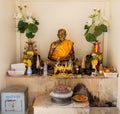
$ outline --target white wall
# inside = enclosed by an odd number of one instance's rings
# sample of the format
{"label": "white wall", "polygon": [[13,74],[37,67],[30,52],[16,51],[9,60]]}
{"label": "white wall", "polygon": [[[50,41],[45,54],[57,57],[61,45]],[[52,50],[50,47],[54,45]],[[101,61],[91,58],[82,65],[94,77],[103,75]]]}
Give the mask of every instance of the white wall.
{"label": "white wall", "polygon": [[15,52],[16,48],[15,31],[15,22],[13,18],[13,14],[15,10],[14,8],[15,6],[15,0],[10,1],[6,0],[1,0],[0,3],[0,90],[5,87],[5,79],[6,73],[9,68],[10,64],[16,61],[16,57]]}
{"label": "white wall", "polygon": [[[119,13],[120,9],[120,0],[114,0],[116,1],[111,0],[111,20],[110,35],[109,41],[108,52],[108,64],[113,66],[117,68],[115,69],[117,69],[119,74],[120,74],[120,48],[119,50],[120,46],[120,17]],[[119,79],[118,94],[118,106],[120,110],[120,77],[117,79]]]}
{"label": "white wall", "polygon": [[[27,4],[30,11],[33,12],[34,16],[37,16],[39,19],[40,24],[39,26],[39,30],[34,40],[35,40],[41,55],[42,59],[47,59],[49,48],[52,41],[58,40],[57,35],[57,33],[58,29],[63,28],[65,28],[67,31],[67,39],[71,39],[74,43],[75,51],[75,56],[81,60],[85,55],[90,53],[93,45],[89,43],[85,40],[84,33],[85,33],[84,29],[84,25],[85,25],[89,18],[87,17],[93,12],[91,11],[95,8],[99,8],[101,9],[103,14],[107,13],[106,12],[106,5],[104,1],[102,0],[93,0],[95,1],[87,0],[69,0],[63,1],[59,0],[44,0],[46,1],[38,0],[33,1],[27,0],[22,1]],[[21,38],[21,54],[19,55],[22,55],[23,49],[24,48],[26,39],[24,35],[22,35]]]}

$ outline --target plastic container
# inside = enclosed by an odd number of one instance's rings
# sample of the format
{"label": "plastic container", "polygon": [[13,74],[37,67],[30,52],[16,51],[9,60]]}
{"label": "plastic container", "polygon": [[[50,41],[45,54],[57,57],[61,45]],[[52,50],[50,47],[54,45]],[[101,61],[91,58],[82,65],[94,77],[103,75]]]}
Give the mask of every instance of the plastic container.
{"label": "plastic container", "polygon": [[117,77],[118,73],[116,72],[111,72],[107,73],[105,72],[103,73],[105,77]]}
{"label": "plastic container", "polygon": [[45,76],[47,76],[48,68],[47,69],[47,65],[48,64],[44,63],[43,74]]}
{"label": "plastic container", "polygon": [[24,86],[23,86],[13,85],[15,86],[8,87],[1,91],[1,114],[26,114],[26,113],[28,106],[28,88]]}

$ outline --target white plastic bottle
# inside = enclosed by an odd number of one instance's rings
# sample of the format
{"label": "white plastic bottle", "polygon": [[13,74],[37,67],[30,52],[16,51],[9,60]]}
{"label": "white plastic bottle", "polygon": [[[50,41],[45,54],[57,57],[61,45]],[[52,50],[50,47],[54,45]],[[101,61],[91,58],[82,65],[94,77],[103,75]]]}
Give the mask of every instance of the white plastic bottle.
{"label": "white plastic bottle", "polygon": [[45,76],[47,76],[47,69],[48,71],[47,65],[48,64],[44,63],[43,74]]}

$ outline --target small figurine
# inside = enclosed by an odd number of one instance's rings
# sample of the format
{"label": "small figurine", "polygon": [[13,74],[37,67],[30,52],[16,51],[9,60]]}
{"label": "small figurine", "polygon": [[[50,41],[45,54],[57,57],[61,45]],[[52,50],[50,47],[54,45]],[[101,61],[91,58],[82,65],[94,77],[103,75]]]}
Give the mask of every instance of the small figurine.
{"label": "small figurine", "polygon": [[91,57],[93,56],[90,55],[86,55],[85,70],[85,74],[90,75],[92,74],[92,70]]}
{"label": "small figurine", "polygon": [[39,50],[35,49],[32,63],[32,68],[33,74],[38,73],[40,69],[40,62],[41,58],[39,54],[38,55],[38,51]]}
{"label": "small figurine", "polygon": [[56,64],[59,66],[60,66],[60,57],[58,57],[57,60]]}

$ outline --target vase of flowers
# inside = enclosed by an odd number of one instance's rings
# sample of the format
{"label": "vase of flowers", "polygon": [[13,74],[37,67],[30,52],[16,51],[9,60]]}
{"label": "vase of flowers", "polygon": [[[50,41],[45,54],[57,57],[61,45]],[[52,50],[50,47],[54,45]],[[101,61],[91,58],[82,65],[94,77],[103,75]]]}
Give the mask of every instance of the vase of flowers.
{"label": "vase of flowers", "polygon": [[28,40],[26,43],[27,45],[27,50],[25,51],[34,51],[33,47],[35,42],[31,40],[35,37],[35,36],[38,30],[38,27],[39,23],[37,19],[33,16],[32,17],[31,13],[27,12],[27,5],[20,5],[19,3],[18,7],[17,5],[18,11],[16,15],[17,22],[17,26],[18,32],[22,33],[23,35],[24,33]]}
{"label": "vase of flowers", "polygon": [[85,35],[86,40],[94,45],[94,52],[99,52],[100,50],[100,42],[98,40],[98,36],[102,35],[104,32],[107,32],[107,21],[103,18],[101,14],[101,10],[99,9],[94,9],[93,12],[89,17],[90,19],[84,27],[85,31],[86,30],[84,35]]}
{"label": "vase of flowers", "polygon": [[23,6],[18,5],[18,11],[16,15],[17,23],[18,21],[17,26],[18,30],[20,33],[24,33],[28,40],[28,42],[31,42],[38,30],[38,27],[39,23],[37,19],[29,13],[27,13],[26,9],[27,11],[27,5],[23,5]]}
{"label": "vase of flowers", "polygon": [[32,75],[32,67],[31,69],[33,60],[34,52],[32,51],[26,51],[28,52],[24,52],[23,63],[25,63],[27,70],[26,74],[27,72],[27,75]]}

